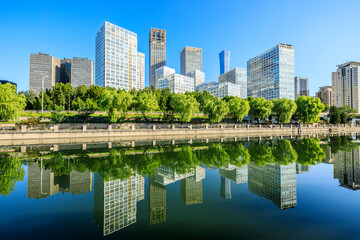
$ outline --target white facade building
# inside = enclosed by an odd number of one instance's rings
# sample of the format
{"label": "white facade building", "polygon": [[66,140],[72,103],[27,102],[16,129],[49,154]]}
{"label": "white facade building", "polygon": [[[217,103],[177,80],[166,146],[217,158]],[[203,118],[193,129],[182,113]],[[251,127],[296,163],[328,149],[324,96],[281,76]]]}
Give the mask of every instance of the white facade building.
{"label": "white facade building", "polygon": [[194,79],[194,83],[195,87],[201,84],[205,83],[205,73],[199,70],[194,70],[196,71],[188,72],[186,75],[193,78]]}
{"label": "white facade building", "polygon": [[[239,94],[235,96],[238,96],[244,99],[247,97],[247,70],[244,68],[239,68],[237,67],[219,76],[218,79],[219,84],[228,82],[234,84],[239,85]],[[236,88],[238,87],[233,87]]]}
{"label": "white facade building", "polygon": [[199,85],[195,89],[201,92],[207,91],[208,92],[212,95],[221,99],[227,96],[233,96],[240,97],[240,86],[241,85],[228,82],[216,83],[218,82],[210,82]]}
{"label": "white facade building", "polygon": [[178,93],[180,93],[193,92],[195,88],[194,85],[194,78],[178,74],[175,73],[175,69],[173,69],[165,66],[155,70],[155,80],[158,84],[158,88],[161,89],[169,88],[171,92]]}
{"label": "white facade building", "polygon": [[143,54],[139,56],[137,46],[137,34],[108,22],[105,22],[96,35],[95,64],[95,84],[104,87],[112,87],[119,89],[129,90],[133,88],[137,88],[140,84],[142,72],[140,69],[142,68],[139,64],[138,56],[144,58]]}

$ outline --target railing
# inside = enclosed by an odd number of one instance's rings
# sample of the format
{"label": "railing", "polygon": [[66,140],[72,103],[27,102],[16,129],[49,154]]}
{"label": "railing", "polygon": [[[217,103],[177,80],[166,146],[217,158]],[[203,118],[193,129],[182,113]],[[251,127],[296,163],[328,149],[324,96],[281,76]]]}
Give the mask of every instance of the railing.
{"label": "railing", "polygon": [[[258,124],[236,123],[238,124],[230,123],[206,124],[192,124],[188,123],[180,124],[158,123],[154,124],[138,123],[116,123],[112,124],[100,123],[60,123],[56,124],[52,123],[43,123],[32,126],[17,124],[0,124],[0,133],[19,132],[54,132],[77,131],[81,132],[90,131],[125,131],[148,130],[205,130],[203,129],[212,130],[247,129],[299,129],[299,124]],[[324,128],[333,129],[342,128],[359,127],[359,124],[302,124],[301,129],[318,128]]]}

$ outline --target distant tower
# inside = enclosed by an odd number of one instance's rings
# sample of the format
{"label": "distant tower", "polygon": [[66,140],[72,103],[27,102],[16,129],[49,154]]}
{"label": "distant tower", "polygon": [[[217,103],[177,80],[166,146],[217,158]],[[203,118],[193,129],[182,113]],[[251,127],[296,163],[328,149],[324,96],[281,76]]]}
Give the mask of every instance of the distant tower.
{"label": "distant tower", "polygon": [[220,67],[220,75],[221,75],[229,71],[230,69],[230,51],[223,50],[223,51],[219,53]]}
{"label": "distant tower", "polygon": [[200,48],[190,47],[186,46],[182,51],[180,55],[180,73],[181,75],[185,75],[196,70],[202,71],[202,49]]}
{"label": "distant tower", "polygon": [[221,176],[221,181],[220,192],[220,196],[224,198],[225,199],[230,199],[232,198],[231,193],[231,189],[230,180]]}
{"label": "distant tower", "polygon": [[151,28],[149,35],[149,43],[150,69],[150,75],[149,73],[150,78],[149,83],[150,81],[150,87],[153,86],[157,89],[157,83],[155,80],[155,70],[161,67],[166,65],[166,30],[159,29],[155,28]]}

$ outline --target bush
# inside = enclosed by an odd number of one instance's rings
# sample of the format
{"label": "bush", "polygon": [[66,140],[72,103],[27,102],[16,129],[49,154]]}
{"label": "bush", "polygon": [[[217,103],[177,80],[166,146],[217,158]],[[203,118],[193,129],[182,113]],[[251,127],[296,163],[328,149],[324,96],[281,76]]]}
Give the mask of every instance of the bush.
{"label": "bush", "polygon": [[25,120],[22,121],[22,124],[24,124],[28,126],[34,126],[39,124],[40,123],[40,119],[36,117],[33,117],[29,118]]}
{"label": "bush", "polygon": [[64,107],[62,106],[55,105],[55,110],[51,112],[51,118],[54,122],[59,123],[65,118],[66,113],[64,111],[63,113]]}

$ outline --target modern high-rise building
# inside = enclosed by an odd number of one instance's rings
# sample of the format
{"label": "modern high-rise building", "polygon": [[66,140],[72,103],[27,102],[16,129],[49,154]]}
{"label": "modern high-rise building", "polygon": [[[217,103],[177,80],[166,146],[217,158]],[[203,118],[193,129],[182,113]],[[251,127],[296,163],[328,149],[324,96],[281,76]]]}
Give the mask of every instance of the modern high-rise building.
{"label": "modern high-rise building", "polygon": [[219,174],[225,178],[226,178],[236,183],[236,184],[247,183],[248,181],[248,166],[246,165],[241,167],[237,167],[229,164],[229,165],[222,167],[219,170]]}
{"label": "modern high-rise building", "polygon": [[149,61],[150,65],[149,72],[150,70],[149,79],[150,86],[155,86],[153,87],[157,88],[157,83],[155,80],[155,70],[161,67],[166,66],[166,30],[159,29],[155,28],[151,28],[149,35],[149,55],[150,59]]}
{"label": "modern high-rise building", "polygon": [[360,189],[360,147],[355,148],[349,151],[340,151],[334,154],[334,160],[333,164],[334,172],[334,178],[339,180],[340,186],[354,190]]}
{"label": "modern high-rise building", "polygon": [[105,22],[96,35],[95,62],[95,84],[104,87],[112,87],[119,89],[130,90],[134,88],[136,89],[140,84],[137,82],[141,81],[141,67],[139,67],[137,38],[137,34],[108,22]]}
{"label": "modern high-rise building", "polygon": [[203,184],[202,179],[198,181],[197,182],[194,176],[191,176],[181,180],[180,183],[181,197],[185,204],[188,205],[197,204],[201,204],[203,201]]}
{"label": "modern high-rise building", "polygon": [[294,80],[294,91],[295,99],[300,96],[309,96],[309,85],[308,78],[306,77],[295,77]]}
{"label": "modern high-rise building", "polygon": [[319,91],[315,93],[316,98],[320,98],[321,102],[328,105],[329,107],[334,105],[332,95],[332,86],[323,86],[325,87],[320,87]]}
{"label": "modern high-rise building", "polygon": [[295,163],[290,164],[286,165],[272,164],[267,164],[264,166],[258,166],[250,162],[248,166],[248,187],[249,191],[268,201],[283,210],[294,207],[297,203],[296,192],[296,168]]}
{"label": "modern high-rise building", "polygon": [[247,98],[247,70],[244,68],[240,68],[236,67],[229,71],[229,70],[223,74],[218,77],[218,80],[219,84],[228,82],[229,83],[235,84],[239,85],[239,88],[240,90],[238,95],[235,96],[237,96],[244,99]]}
{"label": "modern high-rise building", "polygon": [[296,163],[296,174],[309,173],[310,171],[310,165],[302,165],[298,163]]}
{"label": "modern high-rise building", "polygon": [[295,75],[294,70],[294,47],[287,44],[278,44],[278,45],[255,57],[248,60],[247,65],[247,92],[248,92],[247,96],[255,98],[259,97],[263,97],[269,100],[274,99],[285,98],[295,100],[294,91],[294,79]]}
{"label": "modern high-rise building", "polygon": [[135,89],[139,90],[140,89],[144,89],[145,87],[145,54],[140,52],[138,52],[137,60],[138,60],[137,68],[138,80],[136,82],[137,86],[136,84]]}
{"label": "modern high-rise building", "polygon": [[196,70],[192,72],[188,72],[187,75],[188,76],[193,78],[194,80],[194,85],[195,87],[201,84],[205,83],[205,73],[199,70]]}
{"label": "modern high-rise building", "polygon": [[223,50],[223,51],[219,53],[220,69],[220,75],[221,75],[229,71],[230,69],[230,51]]}
{"label": "modern high-rise building", "polygon": [[144,186],[144,178],[137,174],[121,181],[120,179],[114,180],[104,180],[97,172],[95,175],[94,192],[94,219],[97,226],[102,232],[104,236],[111,234],[136,222],[137,206],[137,202],[143,199],[144,193],[143,194]]}
{"label": "modern high-rise building", "polygon": [[195,82],[194,78],[178,74],[175,73],[175,70],[165,66],[156,70],[155,74],[155,78],[157,82],[157,87],[158,89],[162,89],[169,88],[171,92],[178,93],[194,92],[195,88]]}
{"label": "modern high-rise building", "polygon": [[83,58],[75,57],[71,59],[66,59],[61,60],[61,77],[60,81],[63,83],[70,83],[73,87],[77,87],[81,85],[85,85],[89,87],[94,84],[94,80],[93,78],[94,74],[94,70],[93,61],[92,61],[87,58]]}
{"label": "modern high-rise building", "polygon": [[180,73],[181,75],[185,75],[196,70],[202,71],[202,49],[193,47],[186,46],[182,51],[180,55]]}
{"label": "modern high-rise building", "polygon": [[332,73],[332,86],[333,102],[336,107],[349,106],[353,108],[358,112],[360,112],[360,90],[359,86],[360,82],[360,63],[352,61],[353,62],[349,62],[336,66],[338,67],[337,71]]}
{"label": "modern high-rise building", "polygon": [[[37,96],[41,91],[43,86],[44,90],[52,88],[55,84],[60,82],[60,76],[61,62],[59,58],[53,57],[48,54],[38,53],[40,54],[30,54],[29,82],[29,91],[33,91]],[[44,86],[41,85],[44,80]]]}

